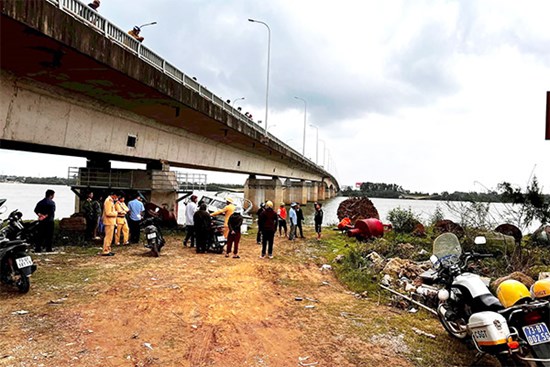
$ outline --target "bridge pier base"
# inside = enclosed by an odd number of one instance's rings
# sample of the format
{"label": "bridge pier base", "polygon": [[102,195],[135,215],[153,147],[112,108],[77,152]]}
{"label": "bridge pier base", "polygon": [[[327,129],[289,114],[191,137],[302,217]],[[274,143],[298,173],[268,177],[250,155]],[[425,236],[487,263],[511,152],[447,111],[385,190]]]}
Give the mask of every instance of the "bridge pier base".
{"label": "bridge pier base", "polygon": [[285,186],[286,190],[284,192],[284,202],[288,204],[294,202],[301,204],[307,203],[308,199],[308,187],[304,180],[298,182],[287,179],[285,182]]}
{"label": "bridge pier base", "polygon": [[269,200],[273,202],[275,208],[279,206],[277,205],[284,200],[284,195],[283,186],[280,179],[278,177],[274,177],[271,179],[258,179],[252,174],[246,181],[244,187],[244,198],[252,201],[254,206],[253,211],[256,211],[261,203]]}
{"label": "bridge pier base", "polygon": [[319,184],[318,182],[313,181],[309,183],[308,188],[308,194],[307,201],[310,202],[315,202],[319,200],[318,192],[318,188]]}

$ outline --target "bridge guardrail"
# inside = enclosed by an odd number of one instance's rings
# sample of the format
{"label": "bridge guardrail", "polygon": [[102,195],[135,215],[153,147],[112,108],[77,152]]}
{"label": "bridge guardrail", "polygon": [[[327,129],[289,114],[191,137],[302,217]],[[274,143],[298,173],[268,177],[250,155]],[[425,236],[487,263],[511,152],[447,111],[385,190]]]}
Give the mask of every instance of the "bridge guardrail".
{"label": "bridge guardrail", "polygon": [[[126,32],[115,25],[85,4],[78,0],[44,0],[57,6],[63,11],[74,17],[88,26],[103,34],[108,38],[116,42],[129,50],[145,61],[157,68],[165,74],[186,87],[198,93],[203,97],[211,101],[242,122],[248,125],[261,134],[264,134],[264,130],[238,110],[234,108],[221,98],[215,95],[205,87],[154,52],[140,43]],[[302,154],[268,132],[267,134],[271,140],[296,154],[301,157]]]}

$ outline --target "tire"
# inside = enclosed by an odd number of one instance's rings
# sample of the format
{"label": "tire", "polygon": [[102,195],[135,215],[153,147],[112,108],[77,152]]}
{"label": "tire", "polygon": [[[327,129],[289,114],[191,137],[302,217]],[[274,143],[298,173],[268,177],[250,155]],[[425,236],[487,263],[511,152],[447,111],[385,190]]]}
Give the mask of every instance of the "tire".
{"label": "tire", "polygon": [[[516,357],[508,356],[497,356],[497,358],[499,362],[502,367],[535,367],[537,366],[536,362],[530,361],[525,361],[520,359]],[[528,357],[532,358],[533,357],[530,353],[525,357]]]}
{"label": "tire", "polygon": [[15,283],[20,293],[25,294],[29,292],[30,288],[30,281],[29,277],[27,277],[21,269],[18,269],[17,272],[19,276],[19,280]]}
{"label": "tire", "polygon": [[151,250],[154,257],[159,257],[159,250],[157,242],[155,241],[152,246]]}
{"label": "tire", "polygon": [[453,337],[460,340],[464,340],[468,336],[467,325],[467,320],[461,317],[456,320],[450,321],[446,316],[447,310],[442,303],[437,309],[437,313],[440,321],[443,326],[448,333]]}

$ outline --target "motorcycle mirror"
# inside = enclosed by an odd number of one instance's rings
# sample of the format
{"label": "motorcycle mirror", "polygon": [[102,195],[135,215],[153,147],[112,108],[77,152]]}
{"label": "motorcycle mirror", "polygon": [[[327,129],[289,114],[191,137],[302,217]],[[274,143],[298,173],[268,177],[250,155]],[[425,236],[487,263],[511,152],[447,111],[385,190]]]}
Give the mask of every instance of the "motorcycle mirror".
{"label": "motorcycle mirror", "polygon": [[431,255],[429,259],[430,259],[430,261],[434,264],[438,261],[438,257],[435,255]]}
{"label": "motorcycle mirror", "polygon": [[474,243],[477,245],[483,245],[487,243],[486,238],[483,236],[476,236],[474,240]]}

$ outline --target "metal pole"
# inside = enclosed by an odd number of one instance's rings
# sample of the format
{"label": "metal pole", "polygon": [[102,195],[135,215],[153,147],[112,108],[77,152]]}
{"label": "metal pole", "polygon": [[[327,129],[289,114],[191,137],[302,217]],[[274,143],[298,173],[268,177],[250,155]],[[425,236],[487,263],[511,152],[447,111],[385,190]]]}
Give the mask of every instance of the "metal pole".
{"label": "metal pole", "polygon": [[307,112],[307,101],[304,99],[296,96],[293,98],[300,100],[304,102],[304,118],[303,137],[303,150],[302,154],[305,158],[305,153],[306,135],[306,130]]}
{"label": "metal pole", "polygon": [[252,19],[247,20],[251,22],[263,24],[267,28],[268,32],[268,36],[267,59],[267,70],[266,85],[265,118],[265,125],[264,136],[266,136],[267,138],[268,130],[268,112],[269,90],[270,68],[270,52],[271,36],[271,32],[270,28],[267,23],[260,21]]}
{"label": "metal pole", "polygon": [[424,305],[423,304],[416,301],[411,298],[396,291],[391,289],[391,288],[378,284],[381,288],[386,290],[407,300],[423,308],[428,311],[437,316],[437,311]]}

